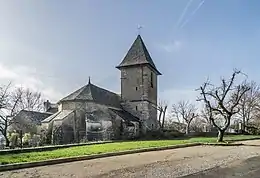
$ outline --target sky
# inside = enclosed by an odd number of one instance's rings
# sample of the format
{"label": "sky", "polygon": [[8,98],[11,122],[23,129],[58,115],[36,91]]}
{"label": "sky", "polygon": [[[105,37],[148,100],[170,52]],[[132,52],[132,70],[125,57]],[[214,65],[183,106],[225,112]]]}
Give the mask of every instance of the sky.
{"label": "sky", "polygon": [[[46,0],[42,1],[30,0],[0,0],[0,84],[5,84],[11,81],[16,85],[27,87],[42,92],[45,98],[55,102],[87,83],[90,75],[92,83],[120,94],[120,71],[115,68],[121,61],[138,34],[140,33],[158,69],[163,75],[159,77],[159,99],[171,104],[183,100],[195,101],[198,94],[195,90],[208,78],[217,85],[221,77],[230,77],[234,68],[238,68],[248,75],[249,79],[260,83],[259,61],[260,51],[260,10],[260,1],[256,0],[175,0],[127,0],[123,1],[117,0],[80,0],[76,1],[60,0]],[[142,30],[138,31],[138,26],[142,26]]]}

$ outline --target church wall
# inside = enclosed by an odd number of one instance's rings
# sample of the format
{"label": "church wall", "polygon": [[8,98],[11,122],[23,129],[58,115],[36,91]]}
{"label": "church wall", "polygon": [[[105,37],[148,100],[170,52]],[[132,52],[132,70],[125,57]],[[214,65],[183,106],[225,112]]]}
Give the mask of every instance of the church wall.
{"label": "church wall", "polygon": [[[156,107],[157,103],[157,76],[155,72],[148,66],[139,66],[135,67],[130,67],[121,69],[121,76],[122,80],[121,81],[122,98],[130,102],[126,104],[123,104],[125,109],[132,114],[140,118],[144,121],[143,123],[144,127],[143,128],[143,132],[146,132],[147,129],[152,130],[157,128],[157,111]],[[142,101],[147,100],[149,101]]]}
{"label": "church wall", "polygon": [[[108,107],[108,106],[92,102],[86,102],[86,124],[88,127],[87,131],[89,132],[86,134],[91,134],[96,132],[91,130],[91,125],[93,128],[97,127],[97,126],[102,128],[102,138],[106,140],[107,139],[109,140],[114,138],[113,135],[113,130],[118,126],[115,126],[115,122],[116,116]],[[92,120],[88,122],[87,119],[91,119]],[[93,116],[89,116],[89,117],[87,116],[91,114]],[[95,123],[90,123],[93,122]],[[93,120],[94,118],[94,122]]]}
{"label": "church wall", "polygon": [[146,94],[147,92],[147,98],[150,102],[155,103],[157,103],[157,78],[158,78],[156,74],[152,71],[150,67],[146,66],[145,65],[143,69],[144,73],[144,90]]}
{"label": "church wall", "polygon": [[[76,141],[77,132],[75,122],[75,112],[73,112],[68,115],[68,116],[61,120],[54,120],[53,123],[53,133],[52,137],[53,143],[58,144],[65,144],[72,143]],[[59,127],[60,127],[60,129],[56,129]]]}
{"label": "church wall", "polygon": [[102,105],[97,103],[91,102],[86,102],[85,109],[86,112],[89,113],[94,113],[98,116],[99,120],[111,120],[111,116],[110,116],[108,107],[106,105]]}
{"label": "church wall", "polygon": [[134,67],[122,68],[121,71],[121,94],[123,99],[132,100],[140,100],[142,97],[143,92],[139,92],[142,90],[142,70],[141,66],[139,67]]}
{"label": "church wall", "polygon": [[62,109],[62,103],[59,103],[58,106],[58,111],[61,111]]}
{"label": "church wall", "polygon": [[85,116],[85,106],[86,106],[85,102],[75,101],[63,101],[62,104],[62,110],[75,110],[75,125],[77,133],[76,134],[76,141],[79,141],[85,138],[86,133]]}

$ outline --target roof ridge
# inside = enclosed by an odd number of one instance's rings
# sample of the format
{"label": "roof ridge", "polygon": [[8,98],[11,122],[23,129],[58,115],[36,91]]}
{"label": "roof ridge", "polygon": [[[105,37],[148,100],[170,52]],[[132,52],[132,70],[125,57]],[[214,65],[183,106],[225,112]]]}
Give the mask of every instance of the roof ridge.
{"label": "roof ridge", "polygon": [[[100,89],[104,91],[106,91],[114,94],[119,96],[120,95],[107,89],[99,87],[100,87],[91,83],[91,85]],[[92,91],[91,92],[92,92]],[[91,94],[92,94],[92,93]]]}
{"label": "roof ridge", "polygon": [[100,87],[91,83],[89,84],[84,86],[65,97],[61,100],[60,101],[60,102],[65,101],[81,100],[98,102],[98,103],[106,105],[111,105],[119,107],[120,103],[120,95],[111,91]]}

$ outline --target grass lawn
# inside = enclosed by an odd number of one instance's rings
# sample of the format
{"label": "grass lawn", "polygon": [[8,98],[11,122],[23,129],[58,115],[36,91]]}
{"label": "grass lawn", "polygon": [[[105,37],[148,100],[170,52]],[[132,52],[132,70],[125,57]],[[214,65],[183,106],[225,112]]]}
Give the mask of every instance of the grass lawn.
{"label": "grass lawn", "polygon": [[[96,145],[78,146],[79,147],[63,148],[59,149],[50,151],[35,152],[25,153],[14,154],[0,155],[0,165],[3,164],[20,163],[25,162],[29,162],[46,160],[58,158],[70,157],[88,155],[98,154],[111,152],[115,152],[129,150],[144,148],[159,147],[174,145],[189,143],[203,142],[204,143],[212,143],[216,142],[216,137],[198,137],[194,138],[179,140],[165,140],[143,141],[136,141],[109,143]],[[260,136],[240,135],[235,136],[224,136],[225,141],[234,141],[243,139],[247,139],[260,138]]]}

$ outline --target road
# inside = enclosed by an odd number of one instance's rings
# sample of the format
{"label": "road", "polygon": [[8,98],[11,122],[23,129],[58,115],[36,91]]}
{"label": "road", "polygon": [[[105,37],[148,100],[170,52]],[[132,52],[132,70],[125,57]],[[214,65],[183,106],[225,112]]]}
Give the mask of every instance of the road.
{"label": "road", "polygon": [[254,141],[245,141],[243,146],[200,146],[161,151],[127,155],[114,157],[83,161],[62,164],[47,166],[33,168],[6,172],[0,172],[0,178],[67,178],[73,177],[78,178],[159,178],[171,178],[175,177],[192,178],[204,178],[208,177],[215,178],[220,178],[251,177],[249,178],[259,177],[260,173],[260,140],[256,140]]}

